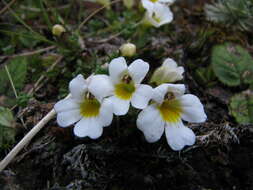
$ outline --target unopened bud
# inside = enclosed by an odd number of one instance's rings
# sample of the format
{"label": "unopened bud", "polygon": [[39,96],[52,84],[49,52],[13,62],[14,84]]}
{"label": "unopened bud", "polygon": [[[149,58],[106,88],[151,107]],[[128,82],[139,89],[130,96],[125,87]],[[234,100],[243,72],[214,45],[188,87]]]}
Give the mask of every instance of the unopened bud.
{"label": "unopened bud", "polygon": [[52,31],[53,35],[58,36],[58,37],[62,35],[62,33],[66,32],[65,28],[61,25],[57,24],[53,26]]}
{"label": "unopened bud", "polygon": [[124,5],[129,9],[131,9],[132,8],[134,4],[134,0],[123,0]]}
{"label": "unopened bud", "polygon": [[120,51],[122,55],[122,56],[131,57],[135,55],[136,53],[136,48],[135,44],[129,43],[125,43],[127,44],[123,44],[120,48]]}

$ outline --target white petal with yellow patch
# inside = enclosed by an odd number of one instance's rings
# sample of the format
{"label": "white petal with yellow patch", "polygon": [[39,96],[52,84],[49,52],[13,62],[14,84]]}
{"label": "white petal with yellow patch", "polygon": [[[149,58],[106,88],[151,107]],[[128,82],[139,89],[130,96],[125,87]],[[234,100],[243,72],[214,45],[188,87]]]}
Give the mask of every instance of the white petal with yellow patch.
{"label": "white petal with yellow patch", "polygon": [[157,28],[165,24],[170,23],[173,19],[173,14],[169,7],[168,7],[165,5],[158,3],[153,5],[153,10],[151,10],[147,9],[147,11],[145,15],[145,20],[150,24]]}
{"label": "white petal with yellow patch", "polygon": [[199,123],[205,121],[207,117],[204,111],[203,106],[197,97],[193,95],[189,94],[183,95],[185,90],[184,85],[178,84],[163,84],[154,89],[154,94],[153,98],[154,102],[146,108],[139,113],[137,120],[137,128],[143,132],[145,137],[148,142],[155,142],[159,140],[165,130],[167,141],[169,145],[172,149],[177,151],[183,149],[187,145],[189,146],[195,144],[195,136],[191,129],[184,126],[182,119],[186,121]]}
{"label": "white petal with yellow patch", "polygon": [[69,86],[70,90],[71,96],[70,98],[61,100],[55,104],[54,108],[57,113],[57,123],[62,127],[66,127],[72,125],[76,122],[74,129],[74,134],[79,137],[89,137],[93,139],[100,137],[102,134],[102,128],[111,124],[113,116],[113,109],[111,101],[105,97],[109,96],[112,92],[112,86],[110,86],[110,82],[109,78],[104,75],[95,75],[89,78],[89,81],[85,80],[82,75],[79,75],[71,81]]}
{"label": "white petal with yellow patch", "polygon": [[149,69],[149,64],[140,59],[136,60],[128,66],[124,57],[120,57],[112,60],[109,65],[109,72],[110,78],[112,82],[114,90],[113,91],[113,96],[110,98],[113,105],[114,114],[119,115],[125,115],[128,111],[131,103],[133,107],[140,109],[145,108],[148,104],[149,100],[152,98],[153,90],[149,85],[140,84],[145,77]]}
{"label": "white petal with yellow patch", "polygon": [[142,0],[141,3],[142,1],[142,6],[149,11],[153,11],[154,7],[154,5],[159,3],[160,4],[169,5],[173,4],[175,0]]}

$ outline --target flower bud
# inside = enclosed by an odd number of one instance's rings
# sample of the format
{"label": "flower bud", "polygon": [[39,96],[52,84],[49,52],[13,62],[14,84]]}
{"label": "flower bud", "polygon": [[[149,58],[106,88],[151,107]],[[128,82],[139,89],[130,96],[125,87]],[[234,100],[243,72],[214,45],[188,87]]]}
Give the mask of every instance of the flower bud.
{"label": "flower bud", "polygon": [[136,48],[135,44],[129,43],[125,43],[127,44],[123,44],[120,48],[120,51],[122,55],[122,56],[131,57],[135,55],[136,53]]}
{"label": "flower bud", "polygon": [[131,9],[132,8],[134,4],[134,0],[123,0],[124,5],[129,9]]}
{"label": "flower bud", "polygon": [[57,24],[53,26],[52,31],[53,35],[60,37],[62,34],[62,33],[66,32],[65,28],[61,25]]}
{"label": "flower bud", "polygon": [[178,81],[183,79],[183,75],[184,69],[183,67],[178,67],[176,62],[172,59],[168,58],[163,62],[162,66],[158,67],[154,72],[151,78],[150,82],[155,84],[158,85],[165,83],[170,83]]}

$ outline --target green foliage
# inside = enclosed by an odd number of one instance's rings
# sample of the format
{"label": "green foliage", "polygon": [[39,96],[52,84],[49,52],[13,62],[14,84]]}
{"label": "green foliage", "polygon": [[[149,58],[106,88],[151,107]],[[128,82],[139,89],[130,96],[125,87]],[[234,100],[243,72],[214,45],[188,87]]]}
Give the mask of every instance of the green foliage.
{"label": "green foliage", "polygon": [[12,113],[8,108],[0,107],[0,148],[6,148],[10,146],[11,144],[15,142],[15,130],[13,126],[14,122],[14,118]]}
{"label": "green foliage", "polygon": [[[26,77],[27,69],[27,59],[23,57],[19,57],[12,59],[7,65],[7,67],[12,78],[13,83],[17,91],[22,89],[23,88]],[[7,74],[5,69],[2,67],[0,71],[0,82],[1,84],[0,89],[0,93],[3,94],[10,96],[13,94],[13,90],[12,90],[10,82]]]}
{"label": "green foliage", "polygon": [[230,105],[229,110],[230,110],[230,114],[235,117],[236,121],[241,124],[253,124],[253,92],[249,90],[233,96],[230,101]]}
{"label": "green foliage", "polygon": [[244,49],[238,45],[236,45],[229,43],[227,43],[223,45],[218,45],[213,48],[212,57],[212,66],[214,71],[216,75],[219,79],[220,81],[229,86],[237,86],[243,84],[249,84],[253,82],[253,60],[249,53]]}
{"label": "green foliage", "polygon": [[20,94],[19,92],[19,95],[17,99],[17,105],[23,107],[27,106],[28,101],[32,98],[32,95],[30,95],[26,93],[21,92]]}
{"label": "green foliage", "polygon": [[18,40],[19,43],[20,41],[20,44],[27,48],[32,48],[36,46],[40,41],[41,43],[40,37],[36,35],[37,34],[29,31],[23,30],[25,31],[20,30],[18,37],[19,42]]}
{"label": "green foliage", "polygon": [[206,68],[201,67],[197,69],[196,70],[194,74],[195,78],[197,81],[199,83],[204,86],[209,87],[215,84],[216,82],[216,77],[213,70],[211,66],[210,66]]}
{"label": "green foliage", "polygon": [[207,15],[208,20],[219,23],[221,23],[227,26],[236,28],[245,31],[252,31],[253,27],[253,21],[252,23],[253,15],[253,1],[245,0],[218,0],[218,2],[212,5],[208,3],[205,7],[206,17]]}

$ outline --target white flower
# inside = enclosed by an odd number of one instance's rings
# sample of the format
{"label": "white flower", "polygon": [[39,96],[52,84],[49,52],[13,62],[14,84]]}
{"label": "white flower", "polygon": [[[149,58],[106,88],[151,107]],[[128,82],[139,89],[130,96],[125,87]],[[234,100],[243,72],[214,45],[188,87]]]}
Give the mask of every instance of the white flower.
{"label": "white flower", "polygon": [[177,63],[172,59],[168,58],[167,58],[160,67],[156,69],[151,78],[151,82],[153,82],[157,84],[158,85],[165,83],[172,83],[183,79],[184,68],[182,67],[178,67]]}
{"label": "white flower", "polygon": [[57,113],[57,123],[62,127],[66,127],[76,123],[74,129],[74,134],[79,137],[89,137],[93,139],[99,138],[102,134],[104,126],[110,125],[112,121],[113,115],[112,105],[109,99],[105,97],[111,93],[112,89],[110,89],[110,81],[107,75],[98,75],[92,76],[85,80],[82,75],[79,75],[70,82],[69,87],[71,98],[61,100],[55,104],[54,108]]}
{"label": "white flower", "polygon": [[164,5],[159,3],[155,3],[152,10],[147,9],[147,11],[145,15],[145,22],[146,22],[158,28],[159,27],[165,24],[170,23],[173,19],[173,14],[170,9],[170,8]]}
{"label": "white flower", "polygon": [[149,64],[140,59],[135,60],[128,68],[126,61],[123,57],[119,57],[112,60],[109,65],[109,72],[110,78],[112,82],[113,88],[113,96],[109,98],[113,104],[113,110],[116,115],[124,115],[128,112],[131,101],[132,106],[139,109],[144,109],[147,105],[152,96],[153,90],[149,85],[140,84],[146,75],[149,69]]}
{"label": "white flower", "polygon": [[141,1],[143,6],[143,7],[149,11],[152,11],[156,8],[154,7],[156,4],[169,5],[170,5],[174,3],[176,1],[174,0],[143,0]]}
{"label": "white flower", "polygon": [[168,143],[172,149],[177,151],[182,149],[186,145],[193,145],[195,142],[195,135],[192,130],[187,127],[183,125],[182,119],[189,122],[204,122],[207,117],[204,111],[203,106],[198,98],[192,94],[188,94],[184,95],[185,90],[185,86],[181,84],[162,84],[154,89],[153,98],[154,102],[142,111],[139,113],[137,121],[137,127],[143,132],[145,137],[148,142],[155,142],[159,140],[164,132],[165,130],[166,137]]}

